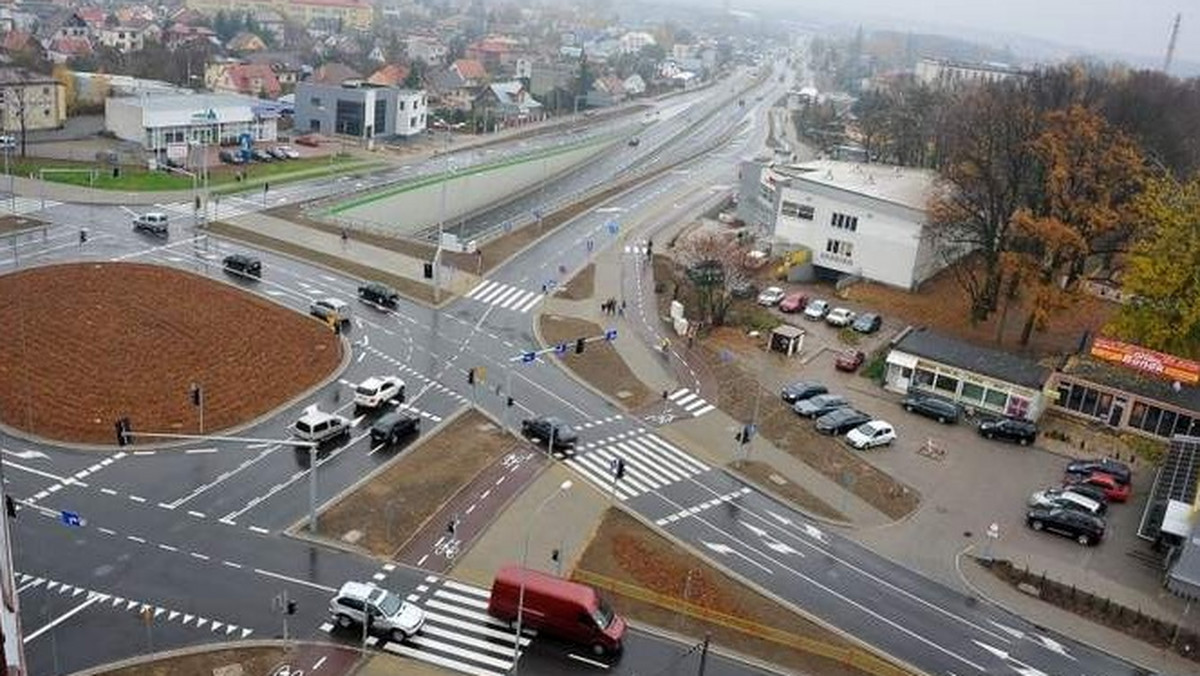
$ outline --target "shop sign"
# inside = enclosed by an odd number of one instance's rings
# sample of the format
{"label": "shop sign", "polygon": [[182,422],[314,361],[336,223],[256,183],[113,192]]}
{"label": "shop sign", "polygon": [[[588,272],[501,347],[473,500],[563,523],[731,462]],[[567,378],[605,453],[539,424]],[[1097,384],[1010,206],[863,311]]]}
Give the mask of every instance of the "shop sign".
{"label": "shop sign", "polygon": [[1119,363],[1132,368],[1186,384],[1195,385],[1200,382],[1200,363],[1124,342],[1098,337],[1092,343],[1091,355],[1098,358]]}

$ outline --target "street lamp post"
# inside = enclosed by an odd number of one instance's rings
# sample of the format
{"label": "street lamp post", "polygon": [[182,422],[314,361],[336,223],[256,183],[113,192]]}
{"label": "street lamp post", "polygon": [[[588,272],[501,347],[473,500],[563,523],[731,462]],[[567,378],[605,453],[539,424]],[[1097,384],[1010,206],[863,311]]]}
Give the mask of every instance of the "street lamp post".
{"label": "street lamp post", "polygon": [[441,184],[440,207],[439,211],[437,241],[434,258],[433,275],[434,285],[435,303],[440,303],[441,275],[441,258],[442,254],[446,206],[447,185],[454,173],[455,169],[450,157],[447,154],[446,167]]}
{"label": "street lamp post", "polygon": [[539,513],[555,499],[570,490],[573,483],[569,480],[564,480],[556,491],[545,498],[541,504],[537,507],[529,518],[522,550],[521,569],[521,582],[519,590],[515,637],[514,656],[512,673],[517,675],[521,649],[520,641],[522,634],[523,612],[523,606],[525,595],[525,569],[527,565],[529,545],[534,524]]}

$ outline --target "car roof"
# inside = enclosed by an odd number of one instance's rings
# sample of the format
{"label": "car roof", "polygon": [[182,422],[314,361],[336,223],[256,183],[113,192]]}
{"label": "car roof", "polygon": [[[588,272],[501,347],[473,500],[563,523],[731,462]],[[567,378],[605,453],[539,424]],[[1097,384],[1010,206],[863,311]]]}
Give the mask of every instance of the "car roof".
{"label": "car roof", "polygon": [[330,306],[331,307],[346,307],[347,303],[339,299],[328,297],[327,298],[323,298],[317,301],[318,303]]}
{"label": "car roof", "polygon": [[338,593],[339,596],[346,596],[361,599],[366,599],[373,589],[378,589],[373,585],[366,583],[354,581],[348,581],[343,584]]}
{"label": "car roof", "polygon": [[311,425],[328,419],[341,418],[338,415],[316,409],[311,409],[304,412],[297,421],[300,422],[305,422]]}

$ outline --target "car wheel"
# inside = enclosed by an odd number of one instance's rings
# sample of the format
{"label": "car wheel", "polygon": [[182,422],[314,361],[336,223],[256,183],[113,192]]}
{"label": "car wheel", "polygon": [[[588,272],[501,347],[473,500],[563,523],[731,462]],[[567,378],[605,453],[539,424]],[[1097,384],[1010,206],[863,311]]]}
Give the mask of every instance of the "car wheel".
{"label": "car wheel", "polygon": [[597,643],[592,645],[591,650],[594,656],[600,657],[606,655],[606,648],[601,644]]}
{"label": "car wheel", "polygon": [[1022,446],[1026,446],[1030,443],[1029,442],[1028,438],[1022,438],[1017,442]]}
{"label": "car wheel", "polygon": [[984,435],[985,438],[990,440],[994,439],[994,434],[990,431],[986,431],[985,430]]}
{"label": "car wheel", "polygon": [[904,407],[905,411],[910,413],[913,412],[913,407],[910,405],[905,405]]}
{"label": "car wheel", "polygon": [[344,629],[350,627],[353,623],[352,619],[348,616],[343,614],[339,614],[336,618],[336,622],[338,626]]}
{"label": "car wheel", "polygon": [[940,424],[945,424],[947,423],[947,419],[943,416],[939,416],[938,415],[937,420]]}
{"label": "car wheel", "polygon": [[1078,536],[1077,541],[1080,545],[1086,546],[1090,546],[1092,541],[1091,537],[1085,534]]}
{"label": "car wheel", "polygon": [[1043,522],[1035,520],[1030,524],[1034,531],[1041,531],[1045,528]]}
{"label": "car wheel", "polygon": [[409,637],[403,630],[399,629],[394,629],[391,633],[391,637],[394,642],[400,643],[405,641]]}

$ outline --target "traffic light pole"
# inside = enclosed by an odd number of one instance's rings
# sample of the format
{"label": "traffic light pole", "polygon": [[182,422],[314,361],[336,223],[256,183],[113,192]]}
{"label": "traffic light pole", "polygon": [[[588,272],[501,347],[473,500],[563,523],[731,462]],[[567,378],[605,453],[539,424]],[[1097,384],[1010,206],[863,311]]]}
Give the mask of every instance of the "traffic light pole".
{"label": "traffic light pole", "polygon": [[3,663],[6,673],[27,675],[19,604],[12,551],[12,542],[9,524],[10,518],[3,479],[2,462],[0,462],[0,541],[0,601],[0,628],[3,634]]}

